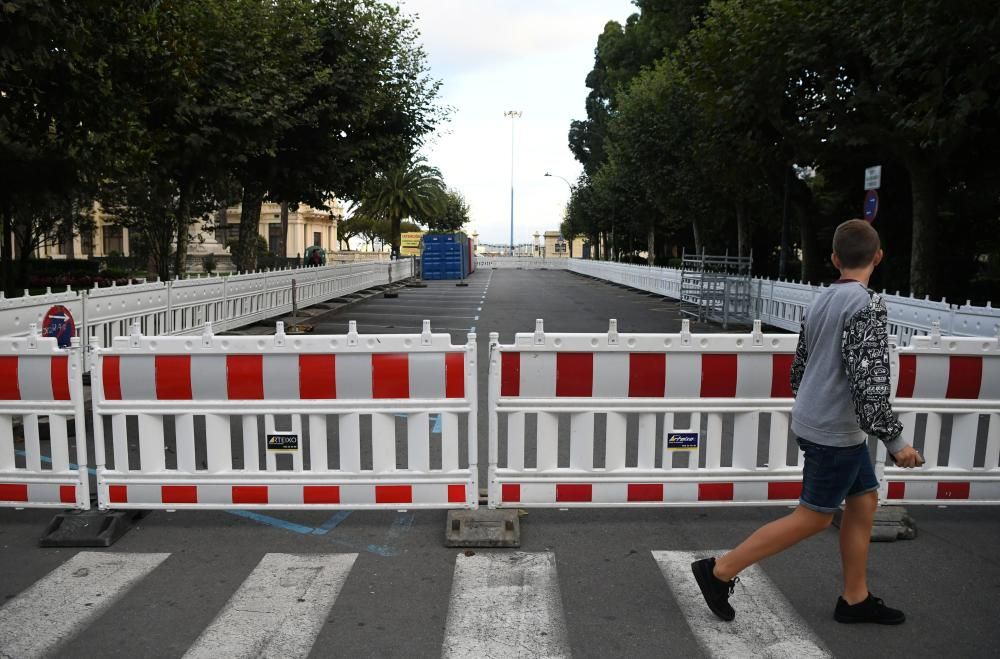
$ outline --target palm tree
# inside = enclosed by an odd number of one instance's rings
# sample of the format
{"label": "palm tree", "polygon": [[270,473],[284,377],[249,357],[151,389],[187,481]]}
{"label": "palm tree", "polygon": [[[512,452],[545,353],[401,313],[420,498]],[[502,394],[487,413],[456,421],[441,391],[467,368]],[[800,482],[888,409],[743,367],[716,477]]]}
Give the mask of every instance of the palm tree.
{"label": "palm tree", "polygon": [[357,212],[370,218],[382,218],[390,222],[390,238],[393,254],[399,255],[401,224],[403,219],[410,218],[420,223],[425,223],[441,211],[445,198],[445,185],[439,170],[427,164],[421,157],[378,176],[367,189],[359,203]]}

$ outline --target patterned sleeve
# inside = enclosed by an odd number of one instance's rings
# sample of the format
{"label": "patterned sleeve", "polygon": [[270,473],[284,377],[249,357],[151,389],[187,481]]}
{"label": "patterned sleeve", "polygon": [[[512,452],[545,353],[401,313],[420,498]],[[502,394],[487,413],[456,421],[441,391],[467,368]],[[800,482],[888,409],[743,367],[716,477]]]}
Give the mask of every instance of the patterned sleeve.
{"label": "patterned sleeve", "polygon": [[859,425],[864,432],[883,441],[892,454],[908,445],[901,437],[902,425],[892,410],[889,399],[891,391],[889,347],[887,329],[887,309],[881,297],[873,292],[870,304],[850,318],[844,328],[842,344],[842,359],[849,382]]}
{"label": "patterned sleeve", "polygon": [[794,396],[796,396],[804,374],[808,353],[805,336],[805,323],[803,319],[800,329],[795,355],[791,366],[790,377],[790,385]]}

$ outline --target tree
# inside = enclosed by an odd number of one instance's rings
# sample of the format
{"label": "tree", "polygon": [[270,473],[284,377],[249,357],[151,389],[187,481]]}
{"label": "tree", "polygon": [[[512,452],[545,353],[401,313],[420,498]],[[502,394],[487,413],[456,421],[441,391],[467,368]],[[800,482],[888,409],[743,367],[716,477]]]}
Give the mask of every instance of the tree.
{"label": "tree", "polygon": [[[109,1],[51,2],[44,0],[0,1],[0,181],[0,220],[2,224],[1,254],[3,287],[9,292],[24,284],[25,264],[33,249],[61,231],[74,229],[65,209],[81,205],[80,200],[88,198],[113,166],[114,155],[128,143],[128,122],[133,110],[128,85],[115,83],[113,73],[129,65],[133,30],[146,10],[146,2]],[[21,275],[16,277],[13,268],[14,243],[21,245]]]}
{"label": "tree", "polygon": [[365,190],[358,207],[358,212],[367,217],[386,220],[390,227],[390,242],[394,254],[399,254],[401,226],[402,219],[409,218],[420,223],[428,223],[443,212],[446,197],[445,186],[439,171],[418,158],[402,166],[396,167],[376,177]]}
{"label": "tree", "polygon": [[[417,43],[418,35],[412,20],[393,5],[375,0],[299,0],[281,9],[283,19],[277,22],[278,40],[289,47],[274,60],[276,95],[264,95],[272,121],[262,126],[266,148],[258,150],[237,169],[243,188],[240,249],[248,249],[257,230],[260,205],[265,197],[280,202],[305,202],[320,208],[331,198],[359,199],[368,180],[406,160],[421,144],[423,138],[443,116],[436,104],[439,83],[428,76],[425,54]],[[283,23],[290,21],[302,26],[301,37],[285,34]]]}
{"label": "tree", "polygon": [[445,191],[445,197],[443,201],[441,212],[427,219],[427,224],[430,231],[445,233],[452,233],[461,231],[464,225],[469,222],[469,207],[463,195],[456,190],[450,188]]}

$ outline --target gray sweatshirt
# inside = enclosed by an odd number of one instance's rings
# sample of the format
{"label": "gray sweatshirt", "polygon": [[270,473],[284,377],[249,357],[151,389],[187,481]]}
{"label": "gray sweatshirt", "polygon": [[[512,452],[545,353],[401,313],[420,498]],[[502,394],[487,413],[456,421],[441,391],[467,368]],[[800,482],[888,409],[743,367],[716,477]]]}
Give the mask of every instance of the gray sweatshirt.
{"label": "gray sweatshirt", "polygon": [[866,435],[882,440],[891,454],[909,445],[901,436],[902,426],[892,411],[889,400],[891,392],[890,369],[886,306],[881,297],[858,282],[844,279],[822,291],[810,307],[803,322],[791,371],[791,386],[795,395],[791,427],[796,436],[818,444],[842,447],[857,445],[865,441]]}

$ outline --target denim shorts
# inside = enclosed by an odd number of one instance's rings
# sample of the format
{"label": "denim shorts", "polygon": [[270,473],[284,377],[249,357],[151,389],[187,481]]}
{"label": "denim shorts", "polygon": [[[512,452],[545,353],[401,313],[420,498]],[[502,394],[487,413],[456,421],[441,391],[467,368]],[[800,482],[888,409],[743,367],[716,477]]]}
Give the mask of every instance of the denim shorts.
{"label": "denim shorts", "polygon": [[800,503],[806,507],[821,513],[835,513],[845,498],[860,495],[877,490],[879,486],[870,457],[867,441],[852,447],[834,447],[817,444],[801,438],[797,438],[800,447],[804,454],[803,485]]}

